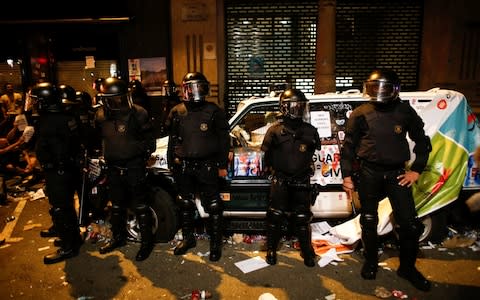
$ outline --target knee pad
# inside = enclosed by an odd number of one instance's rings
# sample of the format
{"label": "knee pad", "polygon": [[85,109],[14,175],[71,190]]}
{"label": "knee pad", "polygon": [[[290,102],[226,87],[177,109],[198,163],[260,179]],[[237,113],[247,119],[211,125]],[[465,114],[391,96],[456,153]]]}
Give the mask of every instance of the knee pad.
{"label": "knee pad", "polygon": [[307,211],[309,212],[296,212],[294,216],[294,221],[296,225],[302,225],[309,224],[311,221],[313,216],[311,212]]}
{"label": "knee pad", "polygon": [[285,216],[285,214],[283,211],[271,208],[270,207],[267,211],[267,220],[269,220],[269,222],[276,224],[278,224],[282,222]]}
{"label": "knee pad", "polygon": [[176,201],[180,209],[185,210],[195,210],[196,207],[193,200],[195,199],[193,198],[186,198],[179,195],[178,195],[176,199]]}
{"label": "knee pad", "polygon": [[143,215],[147,213],[148,211],[149,213],[149,207],[147,205],[143,204],[139,205],[138,204],[135,208],[135,211],[137,215]]}
{"label": "knee pad", "polygon": [[213,199],[212,199],[208,205],[207,210],[208,213],[214,215],[221,215],[223,212],[223,202],[221,199],[217,198]]}
{"label": "knee pad", "polygon": [[373,230],[377,231],[378,219],[378,215],[366,214],[361,214],[360,219],[360,221],[361,227],[366,229]]}

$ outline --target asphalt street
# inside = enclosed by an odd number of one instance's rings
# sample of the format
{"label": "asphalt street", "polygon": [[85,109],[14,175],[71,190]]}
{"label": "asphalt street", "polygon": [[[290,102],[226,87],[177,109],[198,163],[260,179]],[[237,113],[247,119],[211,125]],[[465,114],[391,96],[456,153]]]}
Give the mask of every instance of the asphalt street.
{"label": "asphalt street", "polygon": [[[185,256],[175,256],[172,252],[174,242],[157,244],[150,258],[142,262],[135,262],[135,255],[139,247],[137,243],[131,242],[114,252],[103,255],[98,253],[99,241],[88,240],[84,243],[78,256],[57,264],[43,265],[43,256],[54,250],[53,239],[40,238],[39,231],[50,226],[49,206],[46,197],[35,200],[25,192],[9,196],[8,204],[0,207],[0,220],[13,216],[9,222],[2,222],[0,237],[7,240],[0,247],[0,291],[1,299],[170,299],[191,299],[193,290],[206,291],[210,299],[279,299],[379,299],[374,290],[383,290],[390,299],[478,299],[480,292],[480,266],[479,235],[477,229],[451,236],[446,245],[435,245],[423,244],[417,266],[432,282],[431,292],[416,291],[410,284],[396,275],[395,271],[398,267],[398,252],[394,246],[386,242],[380,258],[380,270],[375,281],[364,281],[359,274],[363,259],[358,249],[351,253],[338,255],[339,260],[322,267],[318,265],[313,268],[305,267],[298,251],[290,240],[284,241],[280,250],[277,265],[263,267],[265,254],[262,240],[247,241],[240,236],[226,237],[222,259],[214,264],[208,260],[208,241],[205,236],[199,236],[197,247],[192,249]],[[238,265],[251,258],[260,269],[245,273]]]}

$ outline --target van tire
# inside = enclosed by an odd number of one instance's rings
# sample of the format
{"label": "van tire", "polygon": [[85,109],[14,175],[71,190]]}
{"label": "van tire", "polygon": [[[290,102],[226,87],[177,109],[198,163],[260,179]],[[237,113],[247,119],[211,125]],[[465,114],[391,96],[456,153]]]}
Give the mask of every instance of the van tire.
{"label": "van tire", "polygon": [[151,206],[156,215],[156,219],[157,229],[154,235],[155,241],[161,243],[165,243],[173,240],[179,228],[179,217],[178,210],[171,195],[161,188],[155,187],[153,190],[153,201]]}
{"label": "van tire", "polygon": [[[154,240],[158,243],[166,243],[173,240],[179,228],[178,211],[173,199],[172,196],[160,187],[154,187],[151,194],[152,202],[150,206],[153,222],[152,230],[154,234]],[[137,221],[135,215],[129,211],[127,226],[128,240],[136,242],[140,242],[141,240]]]}

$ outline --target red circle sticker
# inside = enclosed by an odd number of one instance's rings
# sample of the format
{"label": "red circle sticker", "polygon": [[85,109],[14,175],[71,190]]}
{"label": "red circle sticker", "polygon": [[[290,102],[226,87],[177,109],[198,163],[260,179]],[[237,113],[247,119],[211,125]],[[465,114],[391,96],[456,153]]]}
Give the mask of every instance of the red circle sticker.
{"label": "red circle sticker", "polygon": [[446,109],[447,105],[447,103],[445,99],[440,99],[442,100],[438,101],[437,105],[437,109],[438,108],[443,110],[444,109]]}

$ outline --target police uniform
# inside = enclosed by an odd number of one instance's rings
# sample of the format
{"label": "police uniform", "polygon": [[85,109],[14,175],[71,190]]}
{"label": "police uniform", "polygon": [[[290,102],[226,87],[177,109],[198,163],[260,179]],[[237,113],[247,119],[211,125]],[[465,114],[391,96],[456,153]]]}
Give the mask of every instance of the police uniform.
{"label": "police uniform", "polygon": [[[105,105],[96,112],[96,121],[101,132],[103,143],[104,157],[107,164],[107,170],[109,194],[112,204],[111,216],[110,220],[113,236],[112,240],[100,248],[100,253],[106,253],[126,244],[127,208],[131,207],[135,211],[141,235],[141,246],[136,256],[137,261],[145,260],[150,254],[154,246],[153,234],[152,230],[153,222],[149,206],[149,200],[148,187],[146,181],[146,162],[150,155],[155,149],[155,140],[153,136],[151,123],[147,112],[143,107],[131,103],[128,97],[126,83],[116,78],[108,78],[104,84],[105,91],[100,96]],[[108,102],[115,97],[121,97],[129,100],[125,105],[118,109],[112,109]]]}
{"label": "police uniform", "polygon": [[312,202],[312,189],[309,178],[314,174],[314,169],[312,157],[316,149],[320,149],[321,145],[319,135],[316,128],[305,121],[308,116],[308,100],[302,91],[298,89],[287,89],[280,94],[279,107],[282,118],[269,127],[262,143],[261,148],[265,155],[265,169],[271,180],[269,203],[267,210],[267,248],[266,263],[273,265],[277,263],[276,251],[282,232],[282,224],[287,218],[287,214],[291,213],[295,233],[299,240],[302,256],[306,266],[311,267],[315,266],[315,254],[311,242],[311,235],[310,222],[312,218],[311,208]]}
{"label": "police uniform", "polygon": [[195,237],[193,236],[195,207],[195,197],[198,192],[204,208],[209,215],[209,231],[211,236],[210,245],[210,260],[215,261],[220,259],[223,235],[222,225],[223,211],[223,203],[219,195],[218,176],[218,169],[227,169],[228,154],[230,145],[229,128],[225,113],[216,104],[205,101],[199,102],[183,102],[172,108],[166,123],[167,128],[169,128],[170,136],[168,148],[168,163],[173,172],[179,191],[178,202],[182,210],[182,232],[184,240],[175,248],[174,255],[182,255],[190,248],[196,245]]}
{"label": "police uniform", "polygon": [[[51,208],[51,215],[54,227],[61,241],[61,247],[55,252],[44,257],[44,263],[49,264],[58,262],[77,255],[82,242],[78,225],[77,215],[74,207],[75,179],[78,163],[76,159],[78,156],[79,145],[78,132],[78,125],[74,117],[61,111],[59,108],[47,111],[43,110],[40,114],[38,125],[38,134],[35,152],[45,175],[46,191]],[[58,97],[56,94],[51,97]]]}
{"label": "police uniform", "polygon": [[265,136],[261,148],[265,153],[265,166],[272,169],[272,179],[270,193],[270,200],[267,212],[267,263],[276,264],[276,249],[281,236],[281,225],[288,211],[292,213],[295,229],[295,233],[298,237],[304,262],[308,266],[314,265],[315,254],[311,244],[311,236],[310,223],[312,216],[311,210],[312,196],[312,189],[310,183],[310,178],[313,173],[312,158],[316,149],[320,149],[321,145],[320,139],[316,128],[310,124],[297,119],[285,118],[270,127]]}
{"label": "police uniform", "polygon": [[[377,269],[378,257],[377,229],[378,221],[378,202],[388,196],[393,210],[393,214],[399,235],[400,251],[400,262],[399,275],[408,279],[419,289],[426,290],[430,289],[430,283],[414,268],[418,250],[418,239],[424,228],[423,224],[418,220],[411,187],[399,184],[400,179],[406,174],[406,164],[410,159],[410,151],[407,134],[415,144],[413,151],[416,157],[409,169],[419,174],[423,171],[426,166],[431,148],[430,139],[425,134],[423,121],[409,104],[401,101],[398,97],[398,92],[388,93],[387,101],[381,100],[382,96],[370,96],[374,99],[363,104],[354,110],[349,117],[346,128],[345,137],[341,151],[341,164],[342,174],[344,178],[353,176],[355,171],[353,166],[357,160],[361,167],[358,171],[358,181],[354,183],[357,188],[361,206],[360,222],[362,229],[362,239],[366,261],[362,269],[362,277],[366,279],[375,279]],[[400,85],[396,74],[387,70],[373,72],[368,83],[374,86],[373,90],[380,92],[383,86],[396,85]],[[363,90],[369,91],[368,87]]]}

